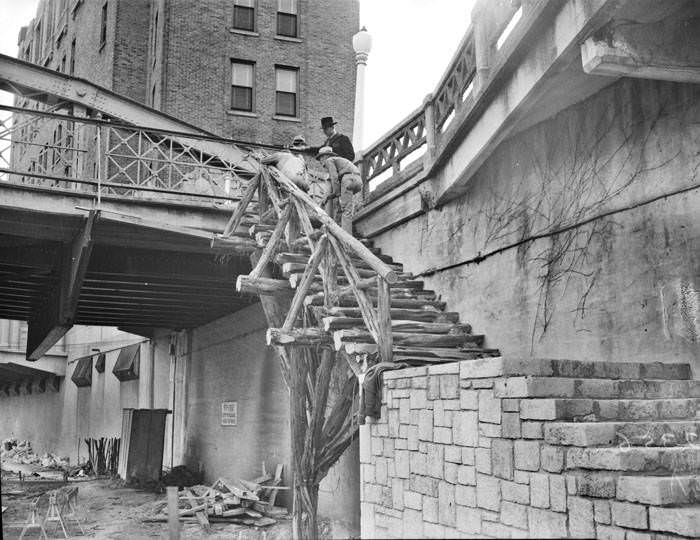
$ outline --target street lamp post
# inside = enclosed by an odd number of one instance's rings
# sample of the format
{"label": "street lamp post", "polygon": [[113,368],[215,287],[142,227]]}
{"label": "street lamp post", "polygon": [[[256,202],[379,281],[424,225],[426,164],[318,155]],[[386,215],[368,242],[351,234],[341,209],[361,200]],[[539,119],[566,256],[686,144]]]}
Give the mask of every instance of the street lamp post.
{"label": "street lamp post", "polygon": [[364,100],[365,70],[369,52],[371,51],[372,39],[364,26],[360,31],[353,36],[352,43],[355,54],[357,68],[356,75],[356,86],[354,116],[353,135],[353,145],[357,152],[362,151],[364,122]]}

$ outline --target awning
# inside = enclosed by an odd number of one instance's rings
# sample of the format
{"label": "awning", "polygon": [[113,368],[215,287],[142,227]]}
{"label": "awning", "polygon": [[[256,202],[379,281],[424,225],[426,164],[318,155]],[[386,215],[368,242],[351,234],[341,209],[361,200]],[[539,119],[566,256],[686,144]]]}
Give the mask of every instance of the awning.
{"label": "awning", "polygon": [[103,373],[105,370],[106,357],[106,353],[100,353],[97,357],[95,364],[95,368],[98,373]]}
{"label": "awning", "polygon": [[92,356],[88,356],[77,359],[77,363],[72,375],[71,376],[71,380],[79,387],[84,387],[91,386],[93,362],[92,361]]}
{"label": "awning", "polygon": [[126,381],[138,379],[139,375],[140,351],[140,342],[123,348],[120,350],[118,358],[112,371],[115,376],[121,381]]}

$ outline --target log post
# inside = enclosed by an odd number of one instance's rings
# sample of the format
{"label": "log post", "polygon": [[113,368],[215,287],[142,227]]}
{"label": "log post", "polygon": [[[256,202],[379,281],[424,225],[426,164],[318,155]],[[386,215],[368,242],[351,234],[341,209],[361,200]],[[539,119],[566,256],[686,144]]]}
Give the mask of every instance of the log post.
{"label": "log post", "polygon": [[378,276],[377,281],[378,294],[377,313],[376,319],[378,327],[378,335],[380,340],[377,344],[379,349],[380,357],[383,362],[392,362],[393,350],[393,334],[391,314],[391,301],[389,285],[384,279]]}

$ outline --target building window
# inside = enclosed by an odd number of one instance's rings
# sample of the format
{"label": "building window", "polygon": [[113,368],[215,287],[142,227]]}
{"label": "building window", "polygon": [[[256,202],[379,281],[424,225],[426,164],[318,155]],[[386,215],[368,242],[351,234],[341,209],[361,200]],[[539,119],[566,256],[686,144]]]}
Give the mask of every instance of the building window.
{"label": "building window", "polygon": [[71,76],[74,75],[75,71],[75,66],[76,44],[76,39],[74,38],[71,43],[70,52],[70,68],[69,66]]}
{"label": "building window", "polygon": [[101,48],[105,45],[107,36],[107,12],[108,6],[106,2],[102,7],[101,12],[101,21],[100,38],[100,42],[99,47]]}
{"label": "building window", "polygon": [[275,111],[277,115],[295,117],[297,116],[297,94],[298,70],[293,68],[276,67],[276,106]]}
{"label": "building window", "polygon": [[297,37],[298,35],[297,9],[298,10],[297,0],[278,0],[277,25],[277,34],[281,36],[292,37]]}
{"label": "building window", "polygon": [[152,66],[155,66],[156,62],[157,45],[158,35],[158,30],[159,14],[157,10],[156,10],[154,18],[153,27],[152,39],[151,46]]}
{"label": "building window", "polygon": [[231,106],[233,110],[247,111],[251,112],[253,109],[254,69],[254,63],[235,61],[232,64],[232,83]]}
{"label": "building window", "polygon": [[255,29],[255,11],[254,4],[255,0],[234,0],[233,25],[234,29],[249,31],[253,32]]}

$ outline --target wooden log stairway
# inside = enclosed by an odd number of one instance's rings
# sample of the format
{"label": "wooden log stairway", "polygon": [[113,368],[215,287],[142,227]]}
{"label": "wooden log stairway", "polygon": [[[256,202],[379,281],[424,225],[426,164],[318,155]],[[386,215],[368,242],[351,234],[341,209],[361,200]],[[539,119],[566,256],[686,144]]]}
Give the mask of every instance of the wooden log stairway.
{"label": "wooden log stairway", "polygon": [[[421,364],[457,361],[498,355],[498,351],[484,348],[484,335],[473,334],[471,325],[460,322],[458,313],[446,311],[446,302],[368,241],[355,238],[341,227],[308,195],[263,158],[257,162],[258,171],[249,182],[244,194],[222,234],[214,236],[211,247],[223,249],[247,232],[254,240],[258,250],[251,256],[252,272],[238,277],[237,290],[242,293],[259,295],[268,323],[267,342],[276,348],[290,395],[291,446],[294,492],[293,531],[296,538],[317,537],[316,512],[319,484],[349,445],[357,438],[359,383],[363,370],[376,361]],[[329,392],[332,380],[340,380],[336,391]],[[258,221],[250,224],[255,214]]]}

